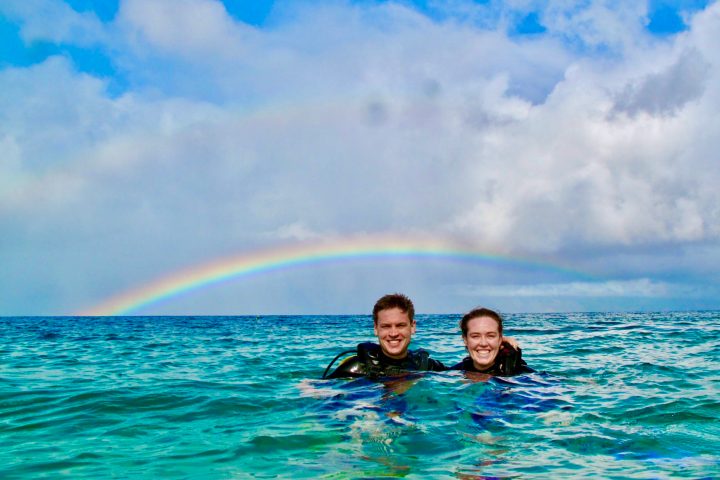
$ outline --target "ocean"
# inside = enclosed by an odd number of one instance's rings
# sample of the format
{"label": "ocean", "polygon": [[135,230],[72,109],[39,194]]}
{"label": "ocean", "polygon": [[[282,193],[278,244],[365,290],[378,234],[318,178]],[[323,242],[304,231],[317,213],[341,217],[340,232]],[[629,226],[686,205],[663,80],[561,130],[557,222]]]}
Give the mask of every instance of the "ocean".
{"label": "ocean", "polygon": [[[511,314],[505,318],[505,333],[520,341],[525,361],[537,372],[509,378],[464,375],[460,372],[423,373],[385,381],[320,379],[333,356],[373,337],[371,316],[103,317],[0,317],[0,478],[188,478],[382,478],[387,477],[469,479],[506,478],[720,478],[720,312],[651,313]],[[460,361],[464,355],[457,315],[420,315],[411,348],[423,348],[448,366]]]}

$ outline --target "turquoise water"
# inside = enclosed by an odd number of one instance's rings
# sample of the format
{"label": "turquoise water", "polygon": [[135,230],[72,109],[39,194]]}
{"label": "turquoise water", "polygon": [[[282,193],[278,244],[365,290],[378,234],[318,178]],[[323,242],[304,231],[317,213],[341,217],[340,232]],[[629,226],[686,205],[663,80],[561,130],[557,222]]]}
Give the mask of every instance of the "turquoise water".
{"label": "turquoise water", "polygon": [[[240,317],[0,318],[0,478],[259,478],[513,478],[565,476],[615,478],[720,478],[720,311],[692,313],[509,315],[505,332],[520,340],[526,361],[540,373],[504,379],[469,378],[458,372],[422,374],[385,383],[356,380],[318,380],[327,364],[338,352],[373,337],[370,316]],[[412,347],[423,347],[448,365],[464,356],[455,316],[418,316],[418,331]]]}

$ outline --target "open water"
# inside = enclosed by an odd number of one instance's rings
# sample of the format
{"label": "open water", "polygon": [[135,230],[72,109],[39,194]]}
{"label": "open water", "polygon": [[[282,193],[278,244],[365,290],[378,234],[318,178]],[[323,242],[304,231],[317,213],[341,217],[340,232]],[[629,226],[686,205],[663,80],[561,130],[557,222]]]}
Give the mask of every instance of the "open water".
{"label": "open water", "polygon": [[[420,374],[382,383],[365,380],[318,380],[335,354],[372,338],[372,319],[368,316],[230,317],[0,318],[0,478],[316,478],[556,478],[562,476],[612,478],[720,478],[720,311],[687,313],[508,315],[505,332],[521,341],[524,358],[538,373],[509,378],[468,377],[458,372]],[[422,347],[448,365],[464,357],[456,316],[418,316],[418,332],[411,347]]]}

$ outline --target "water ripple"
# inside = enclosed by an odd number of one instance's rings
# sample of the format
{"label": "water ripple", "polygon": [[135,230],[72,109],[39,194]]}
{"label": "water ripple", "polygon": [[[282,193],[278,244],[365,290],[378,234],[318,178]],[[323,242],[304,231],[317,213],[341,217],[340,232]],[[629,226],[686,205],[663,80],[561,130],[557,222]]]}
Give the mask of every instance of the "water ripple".
{"label": "water ripple", "polygon": [[[360,341],[373,340],[370,316],[246,317],[0,318],[0,478],[139,478],[143,477],[186,478],[374,478],[390,476],[457,478],[577,477],[586,478],[713,478],[720,469],[720,316],[716,311],[646,314],[510,315],[506,323],[507,333],[521,341],[524,357],[539,372],[511,378],[476,378],[457,372],[416,375],[387,382],[318,380],[330,358]],[[426,348],[447,365],[465,356],[456,316],[421,315],[414,346]]]}

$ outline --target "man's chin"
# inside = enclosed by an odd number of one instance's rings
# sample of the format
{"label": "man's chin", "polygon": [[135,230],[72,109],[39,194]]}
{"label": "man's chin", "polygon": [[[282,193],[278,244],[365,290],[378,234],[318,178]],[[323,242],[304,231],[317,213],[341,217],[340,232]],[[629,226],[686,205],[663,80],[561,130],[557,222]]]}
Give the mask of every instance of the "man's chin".
{"label": "man's chin", "polygon": [[388,357],[397,359],[402,358],[404,358],[407,354],[407,349],[392,349],[392,350],[385,348],[382,349],[382,350],[384,354]]}

